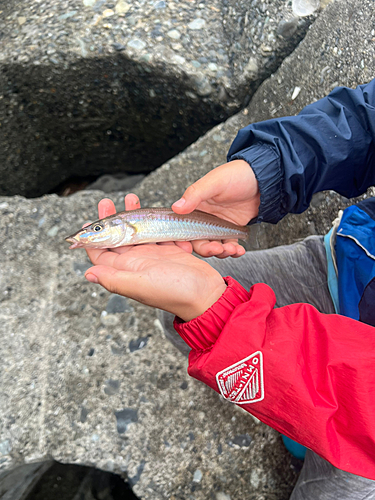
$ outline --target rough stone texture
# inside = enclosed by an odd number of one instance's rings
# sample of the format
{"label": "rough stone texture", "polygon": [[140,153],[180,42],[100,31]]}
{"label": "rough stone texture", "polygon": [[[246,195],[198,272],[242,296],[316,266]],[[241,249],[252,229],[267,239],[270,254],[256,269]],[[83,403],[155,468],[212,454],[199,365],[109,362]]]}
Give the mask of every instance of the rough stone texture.
{"label": "rough stone texture", "polygon": [[[29,200],[18,197],[0,199],[2,255],[0,301],[0,356],[2,360],[0,404],[0,471],[21,464],[53,458],[62,462],[89,465],[122,474],[141,499],[208,499],[222,492],[233,500],[246,497],[250,491],[254,498],[287,499],[297,475],[277,433],[253,420],[250,415],[223,400],[209,388],[187,376],[185,358],[165,340],[153,310],[128,299],[116,297],[84,280],[83,273],[89,265],[83,251],[70,251],[62,238],[82,221],[96,216],[96,203],[103,195],[99,192],[83,192],[68,198],[59,198],[55,195]],[[114,200],[120,207],[122,195],[118,194]]]}
{"label": "rough stone texture", "polygon": [[234,113],[248,101],[256,88],[281,62],[303,37],[314,17],[292,19],[291,8],[282,0],[252,1],[251,6],[246,2],[234,0],[202,2],[158,0],[150,2],[139,0],[128,3],[124,0],[37,0],[33,2],[14,0],[5,5],[0,12],[0,28],[2,47],[0,55],[0,172],[1,178],[0,195],[39,196],[51,191],[71,176],[97,176],[110,172],[149,172],[182,150],[210,128]]}
{"label": "rough stone texture", "polygon": [[[100,192],[83,192],[66,199],[51,196],[30,200],[17,197],[0,199],[2,254],[0,304],[1,359],[0,466],[4,470],[21,463],[45,460],[50,457],[69,463],[80,463],[118,472],[133,483],[135,493],[143,499],[232,499],[287,499],[296,475],[276,433],[221,399],[209,389],[186,376],[186,360],[166,342],[151,310],[132,301],[116,301],[107,292],[84,282],[82,275],[88,264],[82,251],[69,252],[61,239],[85,220],[96,218],[95,204],[102,196]],[[237,130],[249,122],[298,112],[303,106],[323,96],[338,84],[353,86],[370,80],[374,73],[374,32],[375,16],[372,2],[365,0],[340,0],[327,7],[298,48],[272,77],[261,86],[248,108],[211,131],[184,152],[147,177],[136,191],[146,205],[168,205],[178,198],[186,187],[213,167],[225,161],[225,154]],[[261,226],[257,240],[263,246],[290,242],[313,233],[326,232],[338,209],[350,203],[330,192],[316,196],[311,208],[301,216],[286,217],[278,226]],[[120,210],[123,206],[122,193],[116,193],[112,197]],[[302,88],[293,101],[296,87]]]}
{"label": "rough stone texture", "polygon": [[[365,0],[348,1],[338,0],[328,6],[322,15],[317,19],[300,45],[282,64],[279,70],[261,85],[247,108],[213,129],[182,153],[145,178],[140,187],[134,191],[142,198],[146,197],[154,204],[166,198],[169,205],[180,197],[186,187],[216,166],[226,162],[226,154],[238,130],[253,122],[261,121],[276,117],[296,114],[306,105],[325,96],[335,87],[341,85],[353,87],[371,80],[375,73],[375,31],[374,27],[375,19],[372,2]],[[253,227],[254,238],[251,242],[251,248],[266,248],[280,244],[287,244],[312,234],[324,234],[331,226],[331,221],[336,218],[338,210],[349,205],[349,200],[330,192],[316,194],[309,210],[302,215],[288,215],[276,226],[265,224]],[[296,99],[291,98],[300,88]]]}

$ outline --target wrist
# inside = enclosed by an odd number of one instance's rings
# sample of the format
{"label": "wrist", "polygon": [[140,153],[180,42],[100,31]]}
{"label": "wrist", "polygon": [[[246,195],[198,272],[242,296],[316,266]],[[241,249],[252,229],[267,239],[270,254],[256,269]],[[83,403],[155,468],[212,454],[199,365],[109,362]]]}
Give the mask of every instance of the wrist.
{"label": "wrist", "polygon": [[226,283],[220,275],[220,282],[213,288],[211,292],[202,299],[202,297],[198,297],[194,303],[190,304],[185,308],[183,308],[177,316],[181,318],[185,322],[190,321],[205,313],[213,304],[215,304],[225,292],[227,287]]}
{"label": "wrist", "polygon": [[246,291],[237,281],[230,277],[224,278],[226,286],[225,291],[221,296],[209,309],[199,316],[187,322],[183,322],[181,317],[176,317],[174,321],[174,326],[177,332],[192,349],[207,349],[215,343],[225,325],[236,308],[249,301],[251,296],[251,292]]}

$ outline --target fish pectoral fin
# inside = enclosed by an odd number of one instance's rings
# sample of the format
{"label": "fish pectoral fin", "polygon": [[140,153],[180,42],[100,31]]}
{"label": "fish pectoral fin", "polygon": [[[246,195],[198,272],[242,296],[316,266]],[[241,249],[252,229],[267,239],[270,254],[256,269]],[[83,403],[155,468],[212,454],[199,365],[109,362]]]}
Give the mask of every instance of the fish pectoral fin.
{"label": "fish pectoral fin", "polygon": [[126,237],[125,237],[127,246],[128,245],[135,244],[135,239],[137,235],[137,229],[136,225],[131,223],[128,221],[124,221],[124,225],[126,229]]}

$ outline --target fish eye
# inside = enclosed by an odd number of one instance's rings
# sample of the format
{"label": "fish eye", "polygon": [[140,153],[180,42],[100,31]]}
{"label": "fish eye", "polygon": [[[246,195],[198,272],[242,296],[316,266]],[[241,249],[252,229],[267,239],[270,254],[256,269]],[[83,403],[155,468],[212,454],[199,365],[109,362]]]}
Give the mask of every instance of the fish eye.
{"label": "fish eye", "polygon": [[103,228],[104,227],[99,224],[96,224],[93,228],[94,231],[97,232],[101,231]]}

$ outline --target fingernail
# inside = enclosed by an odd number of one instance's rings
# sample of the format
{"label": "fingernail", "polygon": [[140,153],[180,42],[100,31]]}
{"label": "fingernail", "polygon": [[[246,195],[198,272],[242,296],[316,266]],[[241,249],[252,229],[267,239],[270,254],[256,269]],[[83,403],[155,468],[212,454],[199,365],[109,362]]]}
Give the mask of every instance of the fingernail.
{"label": "fingernail", "polygon": [[98,278],[94,275],[90,273],[89,273],[85,275],[85,278],[90,282],[95,283],[99,283],[98,280]]}
{"label": "fingernail", "polygon": [[182,207],[186,202],[187,201],[183,198],[180,199],[173,204],[172,206],[174,206],[178,208]]}

